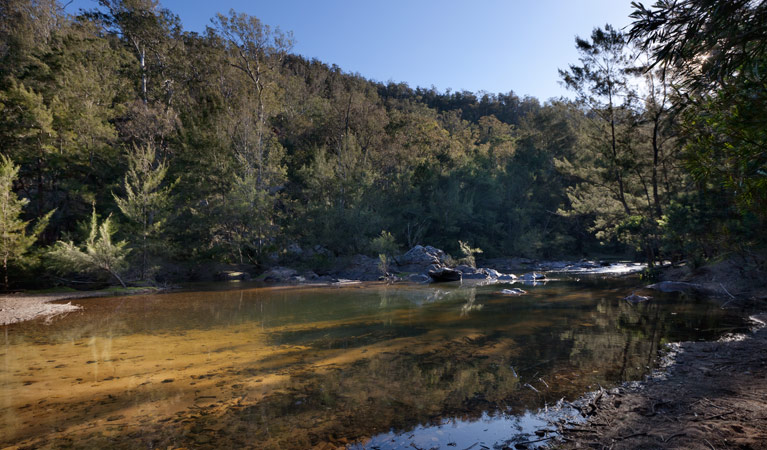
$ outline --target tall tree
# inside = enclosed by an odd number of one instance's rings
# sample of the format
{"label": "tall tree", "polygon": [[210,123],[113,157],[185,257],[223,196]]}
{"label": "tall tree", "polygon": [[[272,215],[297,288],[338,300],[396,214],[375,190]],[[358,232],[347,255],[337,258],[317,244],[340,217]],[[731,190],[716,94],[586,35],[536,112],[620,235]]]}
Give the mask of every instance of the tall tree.
{"label": "tall tree", "polygon": [[121,197],[113,193],[116,204],[123,214],[137,226],[141,256],[141,267],[140,274],[142,281],[146,277],[150,247],[156,243],[157,237],[163,228],[170,204],[170,187],[162,185],[168,170],[167,162],[157,160],[154,147],[149,143],[142,146],[134,145],[128,153],[128,170],[125,176],[123,186],[126,195]]}
{"label": "tall tree", "polygon": [[13,184],[18,175],[19,167],[13,164],[12,160],[4,155],[0,154],[0,254],[2,258],[4,287],[8,289],[10,285],[8,276],[9,264],[22,260],[39,235],[47,225],[53,211],[49,212],[40,218],[32,230],[28,232],[29,222],[20,219],[24,206],[28,203],[28,199],[19,199],[13,190]]}
{"label": "tall tree", "polygon": [[650,8],[635,2],[631,35],[652,57],[652,66],[673,69],[679,76],[675,107],[680,111],[682,136],[684,140],[686,165],[703,189],[710,191],[723,190],[740,214],[755,217],[763,229],[767,224],[767,135],[763,120],[767,112],[767,26],[767,1],[734,0],[730,1],[688,0],[660,0]]}

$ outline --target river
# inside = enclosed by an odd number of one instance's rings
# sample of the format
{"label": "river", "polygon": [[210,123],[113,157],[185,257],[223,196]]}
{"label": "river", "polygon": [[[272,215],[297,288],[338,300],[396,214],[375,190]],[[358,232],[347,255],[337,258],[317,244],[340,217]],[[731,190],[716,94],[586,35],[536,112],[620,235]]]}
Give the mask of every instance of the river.
{"label": "river", "polygon": [[684,340],[711,340],[748,329],[741,314],[704,299],[676,294],[657,294],[649,301],[633,305],[623,300],[641,281],[632,277],[586,276],[577,274],[543,284],[517,285],[529,293],[516,297],[499,294],[508,285],[390,285],[374,283],[339,287],[267,287],[256,284],[221,284],[166,294],[77,300],[84,309],[46,323],[41,320],[2,327],[4,344],[0,349],[0,446],[44,448],[338,448],[454,448],[502,446],[535,439],[552,415],[539,414],[563,399],[572,400],[592,390],[642,378],[654,369],[663,343]]}

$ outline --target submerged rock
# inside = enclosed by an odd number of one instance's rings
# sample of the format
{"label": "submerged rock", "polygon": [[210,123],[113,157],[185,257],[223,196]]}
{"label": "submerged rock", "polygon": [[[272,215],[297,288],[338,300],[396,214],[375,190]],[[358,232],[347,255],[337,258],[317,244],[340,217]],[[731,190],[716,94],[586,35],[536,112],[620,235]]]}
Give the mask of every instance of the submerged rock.
{"label": "submerged rock", "polygon": [[658,290],[659,291],[668,293],[675,292],[687,293],[692,292],[696,292],[707,291],[704,287],[700,285],[692,283],[671,281],[663,281],[658,283],[652,284],[647,286],[648,289]]}
{"label": "submerged rock", "polygon": [[632,293],[632,294],[624,298],[627,302],[635,304],[643,302],[649,301],[651,297],[647,296],[643,296]]}
{"label": "submerged rock", "polygon": [[504,289],[499,293],[506,295],[511,295],[516,296],[526,294],[527,292],[521,289],[517,288],[514,288],[510,289]]}

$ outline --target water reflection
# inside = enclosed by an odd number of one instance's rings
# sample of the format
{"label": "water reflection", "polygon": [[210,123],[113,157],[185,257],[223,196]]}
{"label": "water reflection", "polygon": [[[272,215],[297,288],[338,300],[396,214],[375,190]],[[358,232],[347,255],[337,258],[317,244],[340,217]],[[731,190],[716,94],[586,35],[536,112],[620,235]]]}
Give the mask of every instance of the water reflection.
{"label": "water reflection", "polygon": [[499,432],[482,431],[485,442],[514,439],[523,432],[515,424],[532,423],[528,412],[564,398],[574,398],[595,387],[641,378],[653,365],[657,350],[664,341],[713,338],[744,325],[739,317],[699,299],[667,295],[634,306],[620,299],[636,284],[635,280],[592,280],[552,282],[525,288],[529,294],[518,297],[503,296],[499,286],[422,286],[372,285],[336,288],[251,289],[82,300],[85,311],[45,325],[36,322],[5,327],[5,343],[0,352],[3,369],[0,373],[0,444],[49,448],[64,446],[126,448],[138,446],[292,448],[358,443],[366,446],[391,447],[411,434],[417,446],[421,439],[469,439],[481,428]]}

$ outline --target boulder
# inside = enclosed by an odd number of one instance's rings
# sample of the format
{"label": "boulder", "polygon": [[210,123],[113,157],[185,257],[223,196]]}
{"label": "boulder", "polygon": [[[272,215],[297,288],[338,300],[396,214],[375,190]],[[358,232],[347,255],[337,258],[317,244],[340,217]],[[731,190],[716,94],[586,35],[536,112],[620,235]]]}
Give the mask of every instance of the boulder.
{"label": "boulder", "polygon": [[297,275],[297,271],[293,269],[279,266],[272,268],[263,274],[263,280],[269,282],[281,282],[288,281],[292,277]]}
{"label": "boulder", "polygon": [[545,274],[538,272],[529,272],[531,273],[527,273],[522,276],[522,280],[527,281],[533,281],[542,280],[546,278]]}
{"label": "boulder", "polygon": [[345,279],[367,281],[371,281],[378,280],[381,275],[382,275],[379,266],[379,259],[370,257],[360,254],[358,254],[351,258],[347,264],[341,269],[334,272],[333,275],[339,279]]}
{"label": "boulder", "polygon": [[286,249],[286,253],[289,255],[299,257],[304,253],[303,249],[296,243],[291,243]]}
{"label": "boulder", "polygon": [[498,278],[499,281],[513,281],[517,279],[517,276],[513,274],[500,274],[500,275]]}
{"label": "boulder", "polygon": [[472,280],[486,280],[490,278],[491,278],[485,269],[477,269],[476,271],[469,273],[463,273],[463,279]]}
{"label": "boulder", "polygon": [[441,264],[445,262],[446,256],[445,252],[432,246],[425,246],[417,245],[405,253],[399,260],[400,262],[406,264]]}
{"label": "boulder", "polygon": [[481,269],[491,278],[497,279],[501,277],[502,274],[495,270],[495,269],[488,268],[486,269]]}
{"label": "boulder", "polygon": [[434,282],[440,282],[461,281],[463,275],[459,271],[445,267],[438,270],[433,270],[428,272],[429,277],[431,277]]}
{"label": "boulder", "polygon": [[412,274],[407,277],[408,281],[414,282],[417,283],[427,283],[431,281],[430,277],[424,274]]}
{"label": "boulder", "polygon": [[467,274],[476,273],[477,269],[473,267],[466,265],[459,265],[454,268],[459,271],[463,274]]}
{"label": "boulder", "polygon": [[315,272],[311,271],[306,271],[301,275],[307,280],[317,280],[319,277]]}

